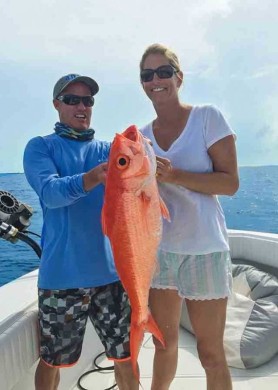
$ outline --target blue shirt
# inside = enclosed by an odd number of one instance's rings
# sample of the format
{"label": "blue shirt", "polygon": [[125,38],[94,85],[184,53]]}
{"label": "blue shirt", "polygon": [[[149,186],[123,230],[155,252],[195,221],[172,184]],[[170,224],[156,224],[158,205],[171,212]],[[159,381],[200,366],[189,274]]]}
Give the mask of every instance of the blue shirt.
{"label": "blue shirt", "polygon": [[42,248],[42,254],[39,271],[38,287],[46,289],[61,289],[93,287],[109,284],[119,279],[116,271],[108,238],[102,234],[101,219],[101,212],[104,194],[104,187],[101,183],[87,193],[83,187],[83,174],[103,162],[107,161],[110,149],[110,143],[96,140],[95,139],[83,142],[58,136],[55,133],[44,137],[35,137],[28,142],[24,154],[24,169],[26,177],[30,185],[38,194],[43,212],[43,223],[41,244]]}

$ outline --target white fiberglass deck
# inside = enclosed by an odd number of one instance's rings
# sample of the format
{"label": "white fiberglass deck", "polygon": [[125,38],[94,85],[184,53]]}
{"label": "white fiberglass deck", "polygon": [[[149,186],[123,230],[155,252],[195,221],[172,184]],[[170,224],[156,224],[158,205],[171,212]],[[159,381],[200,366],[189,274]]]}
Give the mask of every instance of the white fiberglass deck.
{"label": "white fiberglass deck", "polygon": [[[204,371],[197,356],[196,344],[195,337],[181,327],[180,331],[179,350],[179,359],[176,377],[171,386],[170,390],[206,390],[206,384]],[[245,370],[237,369],[231,369],[234,390],[278,390],[278,354],[272,361],[256,369]],[[150,334],[146,334],[143,346],[142,346],[139,358],[139,362],[141,374],[141,383],[144,390],[150,390],[152,371],[152,365],[154,349]],[[114,384],[114,378],[113,373],[92,373],[82,381],[81,385],[89,390],[102,390]],[[106,358],[98,361],[99,366],[112,365]],[[72,390],[78,390],[78,386],[74,386]],[[90,370],[92,367],[88,367]]]}

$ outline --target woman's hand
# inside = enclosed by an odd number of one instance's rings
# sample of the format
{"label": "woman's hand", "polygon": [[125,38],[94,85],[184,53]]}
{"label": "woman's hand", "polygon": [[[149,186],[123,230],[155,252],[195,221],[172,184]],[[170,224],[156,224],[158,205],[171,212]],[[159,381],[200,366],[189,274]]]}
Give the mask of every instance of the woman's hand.
{"label": "woman's hand", "polygon": [[156,172],[156,176],[158,181],[162,183],[165,182],[171,182],[171,180],[173,173],[173,168],[171,164],[171,161],[168,159],[157,156],[156,157],[157,167]]}

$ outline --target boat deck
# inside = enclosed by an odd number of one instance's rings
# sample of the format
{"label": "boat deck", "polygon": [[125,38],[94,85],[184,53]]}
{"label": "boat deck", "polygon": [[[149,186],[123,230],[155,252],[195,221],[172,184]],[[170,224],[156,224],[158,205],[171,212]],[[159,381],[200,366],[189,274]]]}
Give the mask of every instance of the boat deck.
{"label": "boat deck", "polygon": [[[198,358],[195,337],[181,327],[179,345],[179,359],[176,377],[171,386],[170,390],[184,390],[188,389],[195,390],[206,390],[205,374]],[[234,390],[261,390],[265,389],[270,390],[278,390],[278,354],[272,361],[256,369],[243,370],[231,368],[233,387]],[[146,334],[140,353],[139,360],[141,375],[141,382],[143,390],[150,390],[152,373],[152,365],[154,348],[150,334]],[[81,383],[83,387],[89,390],[103,390],[115,384],[113,372],[104,373],[93,373],[84,378]],[[99,366],[104,366],[111,365],[111,362],[104,358],[98,361]],[[71,390],[79,390],[76,384]],[[88,370],[94,368],[88,366]]]}
{"label": "boat deck", "polygon": [[[0,359],[0,390],[34,390],[34,375],[38,361],[37,306],[37,269],[0,288],[0,300],[1,304],[0,321],[0,344],[1,348]],[[232,260],[239,259],[256,264],[261,267],[269,267],[266,271],[278,276],[277,260],[278,256],[278,235],[253,232],[229,231]],[[179,359],[176,377],[171,386],[170,390],[206,390],[206,384],[205,375],[198,358],[195,337],[181,327],[179,343]],[[256,369],[243,370],[231,368],[233,390],[278,390],[278,354],[269,362]],[[81,357],[74,367],[61,370],[61,381],[58,390],[79,390],[77,383],[79,377],[87,371],[92,369],[93,360],[104,350],[91,324],[88,320]],[[146,333],[139,357],[139,363],[141,375],[141,382],[143,390],[150,390],[152,374],[152,367],[154,348],[150,334]],[[101,373],[91,373],[80,382],[85,390],[104,390],[114,385],[114,373],[110,371]],[[111,362],[100,358],[97,363],[101,366],[111,366]]]}

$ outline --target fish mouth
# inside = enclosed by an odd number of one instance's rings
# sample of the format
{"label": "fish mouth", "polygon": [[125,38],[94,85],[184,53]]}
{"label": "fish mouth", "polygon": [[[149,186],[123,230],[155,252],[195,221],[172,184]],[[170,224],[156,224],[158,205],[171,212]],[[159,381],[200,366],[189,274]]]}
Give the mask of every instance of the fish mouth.
{"label": "fish mouth", "polygon": [[128,127],[121,135],[126,138],[134,142],[138,142],[139,140],[139,132],[136,126],[134,125],[132,125]]}
{"label": "fish mouth", "polygon": [[134,155],[136,155],[140,150],[140,145],[141,147],[140,140],[140,136],[142,136],[137,129],[138,128],[134,125],[133,125],[128,128],[122,133],[116,133],[113,143],[113,144],[120,145],[121,143],[122,142],[127,141],[129,142],[128,146],[131,150]]}
{"label": "fish mouth", "polygon": [[155,156],[151,156],[150,148],[152,151],[152,148],[147,141],[140,132],[135,125],[131,125],[122,133],[116,133],[114,140],[115,145],[115,149],[120,148],[121,143],[125,143],[126,146],[132,153],[135,156],[142,153],[143,163],[141,167],[137,172],[123,173],[121,176],[121,180],[126,180],[132,178],[146,177],[146,180],[149,181],[147,177],[155,175],[156,167],[156,161]]}
{"label": "fish mouth", "polygon": [[[143,152],[142,147],[141,136],[143,139],[143,137],[135,125],[132,125],[122,133],[116,133],[113,143],[115,147],[116,150],[120,150],[122,149],[121,145],[124,145],[124,149],[131,151],[132,155],[136,156],[139,153],[143,153],[141,154],[145,155],[147,154]],[[123,154],[127,154],[126,150]]]}

